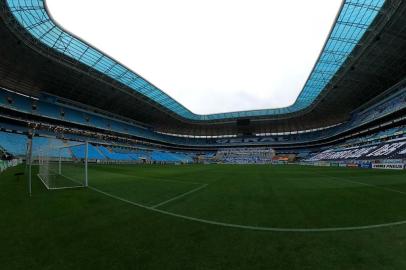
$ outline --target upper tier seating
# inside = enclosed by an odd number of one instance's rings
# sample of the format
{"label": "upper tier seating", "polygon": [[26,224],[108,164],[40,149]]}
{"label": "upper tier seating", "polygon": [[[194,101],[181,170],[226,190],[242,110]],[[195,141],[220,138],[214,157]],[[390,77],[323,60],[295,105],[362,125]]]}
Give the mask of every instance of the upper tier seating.
{"label": "upper tier seating", "polygon": [[[123,121],[113,117],[92,112],[91,110],[87,111],[62,104],[57,103],[57,98],[43,95],[40,100],[36,100],[4,90],[0,88],[0,107],[11,109],[30,114],[39,115],[53,119],[62,120],[81,125],[94,127],[105,130],[118,132],[148,139],[153,139],[161,141],[186,145],[216,145],[225,144],[221,139],[207,138],[189,138],[167,135],[155,132],[139,125],[133,124],[128,121]],[[283,144],[295,142],[299,142],[304,143],[329,137],[354,128],[402,109],[406,109],[406,90],[403,90],[389,99],[354,114],[351,120],[343,124],[337,126],[315,131],[285,135],[274,135],[266,137],[268,142],[272,141],[275,144]],[[233,144],[238,144],[238,140],[236,140]],[[264,137],[255,137],[259,139]]]}

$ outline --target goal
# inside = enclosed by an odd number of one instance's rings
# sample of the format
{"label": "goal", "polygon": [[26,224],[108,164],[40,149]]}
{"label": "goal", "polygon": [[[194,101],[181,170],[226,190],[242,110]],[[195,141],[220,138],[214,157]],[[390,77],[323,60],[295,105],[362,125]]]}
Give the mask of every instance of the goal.
{"label": "goal", "polygon": [[[38,163],[38,178],[40,179],[47,189],[52,190],[59,189],[88,187],[88,172],[87,168],[88,162],[88,143],[64,143],[62,140],[46,138],[40,138],[38,141],[34,140],[33,145],[34,159],[36,159]],[[72,149],[74,146],[75,150],[83,153],[79,158],[72,154]]]}

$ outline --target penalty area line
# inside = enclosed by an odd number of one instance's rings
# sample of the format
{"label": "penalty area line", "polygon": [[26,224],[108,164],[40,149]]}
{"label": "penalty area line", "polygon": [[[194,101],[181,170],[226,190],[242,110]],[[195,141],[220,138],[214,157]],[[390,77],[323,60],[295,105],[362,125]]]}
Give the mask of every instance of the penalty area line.
{"label": "penalty area line", "polygon": [[[155,181],[160,182],[158,181],[165,182],[176,183],[187,184],[200,185],[204,185],[204,183],[196,182],[185,181],[162,178],[147,177],[139,176],[135,176],[134,179],[137,180],[148,180]],[[124,173],[123,175],[125,175]]]}
{"label": "penalty area line", "polygon": [[150,207],[153,208],[153,209],[159,207],[176,200],[184,197],[191,194],[196,192],[202,189],[207,187],[208,185],[209,184],[205,184],[201,186],[184,193],[181,194],[169,199],[159,203],[153,206]]}
{"label": "penalty area line", "polygon": [[341,227],[313,228],[289,228],[269,227],[253,226],[236,224],[220,222],[198,218],[193,217],[174,213],[168,211],[162,210],[131,201],[103,191],[91,186],[88,186],[89,189],[102,194],[106,196],[128,204],[148,210],[178,218],[191,221],[212,225],[237,229],[256,231],[281,232],[306,233],[336,232],[345,231],[353,231],[374,229],[406,225],[406,220],[388,223],[368,225],[361,226]]}

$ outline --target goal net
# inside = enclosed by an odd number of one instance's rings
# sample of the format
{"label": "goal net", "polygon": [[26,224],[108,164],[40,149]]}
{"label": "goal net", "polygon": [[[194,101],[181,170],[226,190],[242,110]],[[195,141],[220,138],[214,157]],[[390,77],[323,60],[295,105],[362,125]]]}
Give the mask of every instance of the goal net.
{"label": "goal net", "polygon": [[[41,138],[41,141],[34,141],[33,146],[33,150],[38,162],[38,177],[48,189],[52,190],[57,189],[87,187],[87,157],[88,147],[87,143],[65,143],[61,140],[55,139]],[[78,158],[72,153],[72,146],[78,151],[84,152],[83,153],[82,157]]]}

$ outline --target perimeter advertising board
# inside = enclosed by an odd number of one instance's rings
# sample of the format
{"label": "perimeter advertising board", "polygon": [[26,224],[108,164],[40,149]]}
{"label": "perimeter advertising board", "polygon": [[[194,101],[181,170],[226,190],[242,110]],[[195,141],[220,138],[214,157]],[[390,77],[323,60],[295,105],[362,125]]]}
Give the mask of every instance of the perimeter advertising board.
{"label": "perimeter advertising board", "polygon": [[403,163],[379,163],[377,164],[372,164],[372,168],[375,169],[382,169],[399,170],[403,170],[405,166]]}
{"label": "perimeter advertising board", "polygon": [[359,167],[361,168],[368,169],[372,168],[372,163],[370,162],[362,162],[364,163],[360,163]]}
{"label": "perimeter advertising board", "polygon": [[345,165],[347,166],[345,167],[350,168],[358,168],[358,164],[356,163],[349,163]]}

